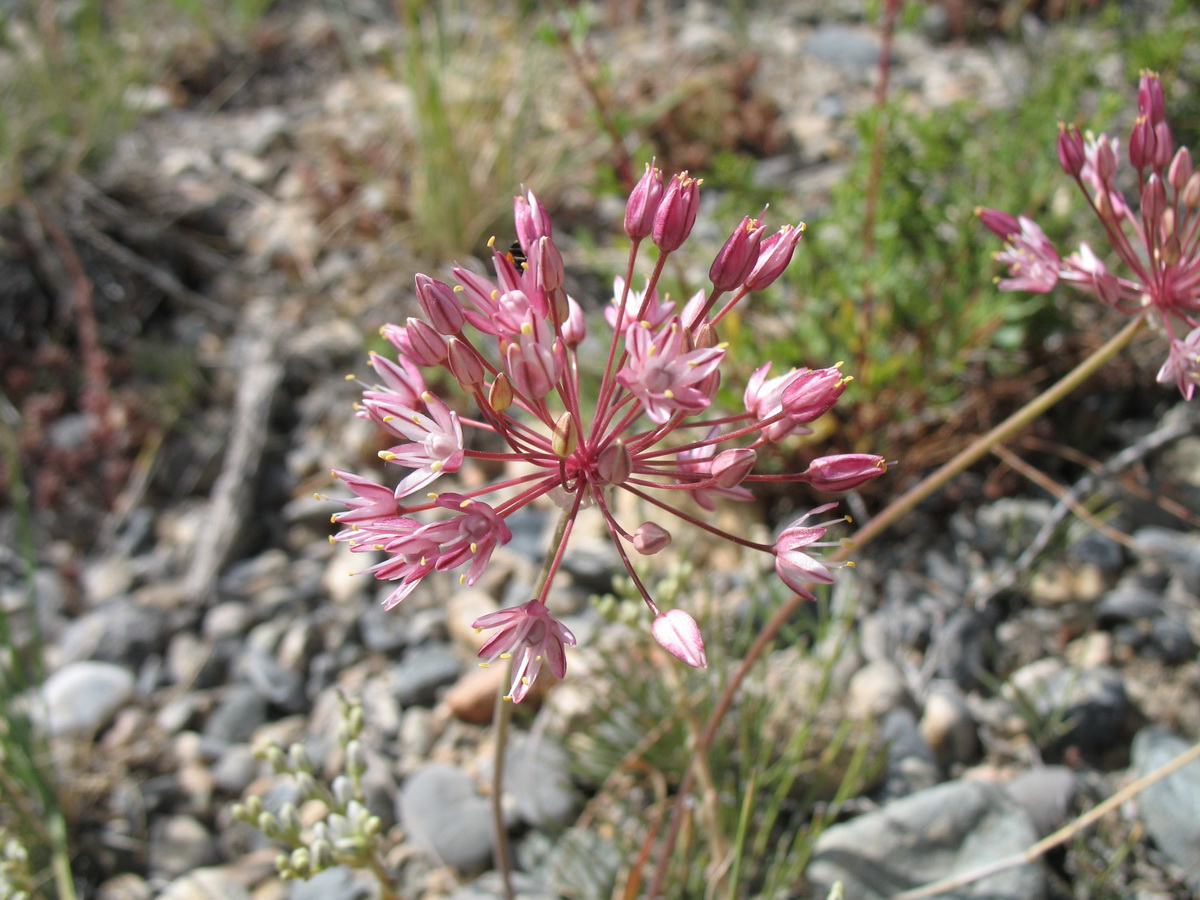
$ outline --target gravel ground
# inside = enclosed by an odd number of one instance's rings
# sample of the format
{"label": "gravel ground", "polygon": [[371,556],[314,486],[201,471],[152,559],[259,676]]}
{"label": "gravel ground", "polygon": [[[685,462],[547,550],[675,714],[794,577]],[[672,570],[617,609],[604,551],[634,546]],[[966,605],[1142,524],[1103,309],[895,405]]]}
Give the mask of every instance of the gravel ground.
{"label": "gravel ground", "polygon": [[[360,698],[366,712],[367,802],[386,827],[406,836],[392,857],[408,897],[499,897],[488,869],[493,842],[483,793],[495,676],[472,664],[478,639],[465,623],[510,601],[537,576],[547,525],[540,513],[517,517],[484,582],[452,593],[424,586],[391,614],[343,547],[329,545],[328,470],[371,457],[375,436],[350,410],[356,392],[340,376],[361,366],[365,336],[417,310],[407,294],[415,265],[386,215],[403,180],[352,181],[352,163],[384,149],[411,100],[372,66],[350,67],[338,33],[349,21],[373,48],[399,45],[400,29],[366,3],[341,20],[315,4],[277,11],[244,47],[201,46],[99,175],[68,190],[104,337],[150,358],[159,378],[119,381],[109,415],[45,412],[43,454],[30,479],[39,505],[38,617],[51,673],[42,691],[76,830],[77,870],[85,895],[114,900],[148,897],[359,898],[370,890],[340,867],[302,884],[274,876],[275,846],[231,815],[231,804],[256,794],[277,811],[290,790],[250,750],[265,740],[304,741],[319,770],[338,766],[339,694]],[[1143,414],[1107,429],[1109,449],[1135,448],[1080,499],[1103,500],[1105,530],[1083,525],[1047,494],[996,497],[983,476],[967,475],[948,499],[932,501],[844,573],[831,605],[845,614],[833,714],[869,721],[882,749],[880,775],[819,844],[802,897],[842,878],[855,900],[891,893],[1026,847],[1134,778],[1172,758],[1200,733],[1200,415],[1148,391]],[[755,90],[738,126],[763,148],[761,175],[817,209],[855,147],[854,114],[871,103],[879,40],[856,3],[803,2],[751,13],[745,45],[733,41],[726,14],[704,3],[682,5],[661,43],[662,20],[597,29],[596,49],[618,75],[652,82],[717,61]],[[621,572],[598,521],[584,523],[552,602],[581,640],[566,682],[549,690],[537,717],[521,724],[510,756],[511,816],[526,897],[608,896],[623,850],[602,832],[572,827],[595,785],[583,785],[557,740],[604,689],[604,648],[626,639],[588,600]],[[1178,898],[1200,889],[1200,778],[1194,765],[1125,806],[1068,853],[994,877],[966,896]],[[998,108],[1017,102],[1023,58],[1011,45],[948,42],[933,14],[924,27],[898,35],[893,60],[895,82],[924,109],[970,96]],[[762,574],[738,555],[695,544],[730,605],[754,592]],[[20,600],[28,577],[15,551],[0,548],[0,597],[22,642],[33,632]],[[31,323],[47,303],[29,260],[7,255],[0,264]],[[555,201],[582,224],[608,216],[614,202],[592,200],[583,181]],[[812,660],[787,649],[768,660],[764,677],[795,684]],[[74,361],[30,356],[11,363],[69,372]],[[765,513],[737,510],[739,529],[770,529]],[[582,850],[595,864],[586,877],[570,867]],[[847,871],[838,860],[871,846]]]}

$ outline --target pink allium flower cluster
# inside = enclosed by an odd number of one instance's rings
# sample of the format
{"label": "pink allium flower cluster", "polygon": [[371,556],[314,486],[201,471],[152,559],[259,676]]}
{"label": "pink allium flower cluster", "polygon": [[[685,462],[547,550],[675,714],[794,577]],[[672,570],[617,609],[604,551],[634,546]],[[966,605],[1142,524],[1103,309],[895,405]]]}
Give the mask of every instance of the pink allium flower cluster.
{"label": "pink allium flower cluster", "polygon": [[[662,646],[690,666],[706,666],[704,645],[694,619],[683,610],[660,610],[638,576],[628,550],[649,556],[670,545],[667,515],[773,557],[785,584],[807,597],[810,583],[832,581],[831,569],[812,555],[832,523],[809,525],[803,515],[769,545],[723,531],[687,505],[713,510],[717,498],[749,500],[754,481],[801,481],[827,491],[846,491],[883,473],[884,458],[863,453],[816,458],[803,473],[754,475],[758,449],[801,433],[836,403],[848,380],[837,367],[789,372],[769,379],[769,362],[755,372],[745,390],[743,411],[718,416],[710,413],[727,347],[717,339],[717,323],[742,299],[774,282],[789,262],[804,229],[787,225],[769,237],[760,218],[742,220],[710,267],[711,290],[701,290],[680,309],[657,289],[666,258],[687,240],[698,210],[700,182],[684,173],[665,181],[660,170],[649,166],[629,199],[624,227],[633,244],[606,317],[607,360],[600,372],[584,374],[576,351],[588,331],[581,308],[564,290],[564,268],[546,213],[532,193],[515,199],[515,226],[524,259],[493,250],[495,280],[455,267],[455,287],[424,275],[416,275],[416,294],[424,315],[381,330],[398,351],[396,360],[370,355],[377,382],[365,389],[357,411],[400,441],[380,457],[406,470],[393,487],[335,470],[353,494],[333,520],[343,526],[333,539],[381,559],[364,570],[396,584],[383,605],[394,608],[430,573],[459,569],[461,583],[475,584],[497,547],[511,539],[505,519],[543,496],[563,509],[560,530],[536,598],[472,622],[477,629],[497,629],[480,650],[482,659],[515,659],[510,698],[520,702],[545,662],[559,678],[566,672],[565,646],[576,644],[572,634],[544,605],[580,509],[591,504],[600,510],[622,560],[654,618],[651,631]],[[426,489],[473,460],[504,464],[509,475],[496,483],[463,492],[431,492]],[[614,515],[614,494],[622,490],[664,514],[664,520],[623,526]],[[651,274],[640,292],[631,285],[636,261],[646,239],[658,249]],[[440,369],[451,375],[459,396],[442,398],[429,389],[425,373]],[[585,408],[584,396],[598,396],[595,408]],[[483,440],[466,441],[468,432],[482,433]]]}
{"label": "pink allium flower cluster", "polygon": [[1119,140],[1105,135],[1083,135],[1073,126],[1059,126],[1058,155],[1062,169],[1076,181],[1104,228],[1110,245],[1128,273],[1115,275],[1086,243],[1063,260],[1038,225],[1027,218],[989,209],[977,210],[983,224],[1007,242],[997,258],[1009,266],[1010,278],[998,281],[1001,289],[1049,292],[1060,280],[1093,294],[1106,304],[1132,315],[1153,309],[1169,341],[1168,357],[1156,377],[1160,383],[1175,382],[1184,397],[1190,401],[1200,380],[1200,204],[1200,176],[1186,147],[1176,148],[1165,114],[1163,88],[1157,75],[1148,71],[1141,75],[1138,94],[1138,114],[1128,142],[1127,158],[1136,175],[1137,206],[1131,206],[1122,187]]}

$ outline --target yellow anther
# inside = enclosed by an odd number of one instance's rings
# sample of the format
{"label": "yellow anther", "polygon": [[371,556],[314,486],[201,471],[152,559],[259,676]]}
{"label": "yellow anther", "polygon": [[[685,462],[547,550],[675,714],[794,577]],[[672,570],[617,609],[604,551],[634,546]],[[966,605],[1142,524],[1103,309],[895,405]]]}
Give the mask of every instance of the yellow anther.
{"label": "yellow anther", "polygon": [[461,509],[465,509],[471,505],[473,501],[469,498],[463,500],[459,505]]}
{"label": "yellow anther", "polygon": [[674,399],[674,394],[671,389],[667,389],[663,392],[666,399]]}
{"label": "yellow anther", "polygon": [[444,462],[439,460],[434,462],[430,465],[430,469],[435,472],[441,471],[444,467]]}
{"label": "yellow anther", "polygon": [[469,546],[472,553],[478,553],[478,546],[476,542],[471,542]]}
{"label": "yellow anther", "polygon": [[509,652],[504,652],[500,654],[500,659],[511,659],[513,655]]}
{"label": "yellow anther", "polygon": [[344,380],[351,381],[355,380],[357,376],[352,373],[350,373],[344,376]]}
{"label": "yellow anther", "polygon": [[378,457],[386,461],[390,461],[396,458],[396,454],[389,451],[381,451],[378,453]]}

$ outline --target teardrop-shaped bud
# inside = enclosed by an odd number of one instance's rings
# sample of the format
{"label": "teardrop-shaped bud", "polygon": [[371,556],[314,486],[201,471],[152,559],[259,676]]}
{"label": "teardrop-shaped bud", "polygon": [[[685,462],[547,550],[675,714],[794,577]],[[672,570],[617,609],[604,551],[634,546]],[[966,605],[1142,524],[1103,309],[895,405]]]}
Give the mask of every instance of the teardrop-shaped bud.
{"label": "teardrop-shaped bud", "polygon": [[513,393],[510,382],[504,373],[499,373],[488,390],[488,404],[496,413],[503,413],[510,407],[513,401]]}
{"label": "teardrop-shaped bud", "polygon": [[579,433],[572,414],[565,411],[556,421],[552,436],[552,449],[555,455],[561,459],[566,459],[578,448]]}
{"label": "teardrop-shaped bud", "polygon": [[711,465],[711,474],[716,485],[721,488],[728,489],[738,486],[753,469],[756,463],[757,455],[756,451],[750,448],[731,448],[718,453],[713,459]]}
{"label": "teardrop-shaped bud", "polygon": [[633,534],[632,543],[639,553],[643,555],[653,555],[666,548],[671,542],[671,535],[664,527],[652,522],[645,522]]}
{"label": "teardrop-shaped bud", "polygon": [[692,667],[703,668],[707,666],[707,660],[703,640],[699,629],[694,619],[687,613],[679,609],[673,609],[665,613],[659,614],[652,625],[652,633],[658,643],[671,654]]}
{"label": "teardrop-shaped bud", "polygon": [[632,472],[633,463],[631,455],[623,442],[619,440],[606,446],[599,454],[596,465],[598,477],[605,483],[621,485],[626,481]]}

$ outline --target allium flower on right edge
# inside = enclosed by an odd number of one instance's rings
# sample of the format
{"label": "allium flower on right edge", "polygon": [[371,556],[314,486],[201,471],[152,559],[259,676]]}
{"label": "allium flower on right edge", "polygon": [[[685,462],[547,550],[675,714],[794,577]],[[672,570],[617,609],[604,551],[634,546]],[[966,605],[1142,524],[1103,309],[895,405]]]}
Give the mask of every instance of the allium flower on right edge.
{"label": "allium flower on right edge", "polygon": [[[819,561],[827,530],[843,519],[809,524],[808,519],[837,505],[829,503],[798,518],[771,544],[726,531],[709,521],[717,499],[750,501],[755,482],[800,482],[829,493],[849,490],[881,475],[888,466],[882,456],[860,453],[817,457],[800,473],[754,474],[758,454],[789,437],[813,433],[808,426],[835,405],[849,380],[837,366],[789,371],[769,378],[771,363],[763,363],[747,381],[741,410],[712,410],[727,349],[716,333],[723,317],[750,295],[771,285],[785,269],[803,233],[802,226],[785,225],[769,236],[761,219],[746,217],[733,231],[709,269],[710,289],[701,289],[681,306],[658,290],[664,263],[687,239],[698,213],[700,181],[681,172],[665,182],[661,171],[649,166],[626,204],[625,232],[632,242],[623,278],[618,278],[598,337],[608,354],[578,354],[588,332],[581,305],[564,291],[564,268],[548,215],[532,193],[514,199],[514,221],[522,256],[493,250],[494,281],[464,267],[455,267],[456,286],[417,274],[414,291],[424,316],[381,329],[396,351],[396,359],[370,354],[376,383],[365,385],[357,412],[399,442],[379,456],[404,472],[386,485],[344,470],[332,473],[353,493],[333,520],[343,528],[332,538],[373,559],[363,570],[396,585],[383,604],[392,609],[429,576],[457,569],[460,582],[473,586],[486,569],[496,548],[512,540],[507,518],[541,497],[559,507],[560,522],[543,578],[524,603],[475,619],[472,627],[494,631],[478,652],[484,664],[511,659],[513,668],[509,699],[521,702],[542,670],[564,677],[574,634],[548,611],[546,600],[582,507],[596,506],[650,616],[650,632],[664,649],[688,665],[704,667],[708,658],[697,623],[685,609],[660,610],[640,579],[629,554],[654,555],[670,547],[672,522],[684,522],[774,558],[779,577],[793,590],[810,598],[810,585],[831,583],[834,564]],[[653,521],[621,523],[615,500],[620,492],[640,499]],[[480,486],[480,475],[447,491],[443,480],[475,465],[505,472],[501,479]],[[641,250],[655,253],[640,291],[632,281]],[[600,369],[583,364],[592,358],[606,360]]]}
{"label": "allium flower on right edge", "polygon": [[1120,186],[1120,141],[1116,138],[1081,134],[1074,126],[1060,126],[1057,148],[1061,167],[1076,181],[1105,230],[1109,244],[1126,269],[1125,274],[1113,274],[1086,243],[1063,260],[1037,224],[1027,218],[989,209],[977,210],[984,225],[1007,242],[997,258],[1009,266],[1011,277],[999,281],[1001,289],[1049,292],[1059,280],[1095,295],[1100,301],[1131,315],[1153,310],[1169,342],[1167,357],[1156,378],[1160,383],[1175,383],[1185,398],[1191,400],[1200,379],[1200,191],[1200,172],[1195,171],[1189,149],[1176,146],[1166,118],[1163,89],[1158,75],[1144,71],[1138,87],[1138,115],[1128,141],[1127,158],[1136,173],[1137,209],[1132,208]]}

